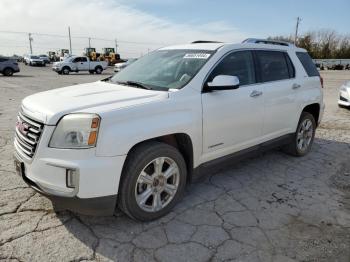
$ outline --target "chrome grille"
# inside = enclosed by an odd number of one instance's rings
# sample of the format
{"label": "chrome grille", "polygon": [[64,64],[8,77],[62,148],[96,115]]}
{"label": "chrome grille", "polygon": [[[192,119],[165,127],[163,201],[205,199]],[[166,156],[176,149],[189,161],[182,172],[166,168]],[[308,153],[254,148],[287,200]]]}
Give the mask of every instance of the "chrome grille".
{"label": "chrome grille", "polygon": [[20,154],[28,159],[30,159],[34,156],[44,125],[41,123],[26,116],[19,112],[17,119],[16,127],[15,132],[15,139],[14,143],[17,150]]}

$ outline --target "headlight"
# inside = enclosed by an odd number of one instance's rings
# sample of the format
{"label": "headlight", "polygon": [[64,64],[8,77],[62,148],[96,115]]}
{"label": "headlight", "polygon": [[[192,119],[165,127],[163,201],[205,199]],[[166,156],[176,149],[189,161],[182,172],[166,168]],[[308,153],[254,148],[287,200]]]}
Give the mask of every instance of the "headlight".
{"label": "headlight", "polygon": [[95,114],[88,114],[78,113],[76,114],[70,114],[63,117],[59,122],[50,140],[49,147],[58,148],[90,148],[96,146],[97,138],[98,131],[100,122],[100,117]]}

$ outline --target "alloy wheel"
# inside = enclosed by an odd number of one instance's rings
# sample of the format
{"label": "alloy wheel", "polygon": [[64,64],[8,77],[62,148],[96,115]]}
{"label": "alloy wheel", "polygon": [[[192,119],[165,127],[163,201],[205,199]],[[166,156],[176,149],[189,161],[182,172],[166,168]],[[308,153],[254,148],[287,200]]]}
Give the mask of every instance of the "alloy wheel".
{"label": "alloy wheel", "polygon": [[305,119],[304,121],[300,123],[297,134],[297,146],[299,150],[304,152],[305,151],[308,149],[311,143],[313,136],[314,130],[312,122],[310,119]]}
{"label": "alloy wheel", "polygon": [[135,188],[135,195],[136,201],[139,207],[143,210],[149,212],[155,212],[159,211],[168,205],[172,200],[175,196],[179,186],[180,174],[179,167],[173,159],[166,157],[158,157],[146,165],[141,172],[138,177]]}

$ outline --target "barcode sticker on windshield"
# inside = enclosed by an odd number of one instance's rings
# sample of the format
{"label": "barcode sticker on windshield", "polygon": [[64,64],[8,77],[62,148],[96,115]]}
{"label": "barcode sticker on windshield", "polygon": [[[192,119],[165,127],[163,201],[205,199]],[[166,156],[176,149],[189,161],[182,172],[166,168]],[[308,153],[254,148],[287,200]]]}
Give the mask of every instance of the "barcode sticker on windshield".
{"label": "barcode sticker on windshield", "polygon": [[204,53],[188,53],[190,54],[185,54],[184,58],[187,59],[185,58],[190,59],[208,59],[210,56],[210,54]]}

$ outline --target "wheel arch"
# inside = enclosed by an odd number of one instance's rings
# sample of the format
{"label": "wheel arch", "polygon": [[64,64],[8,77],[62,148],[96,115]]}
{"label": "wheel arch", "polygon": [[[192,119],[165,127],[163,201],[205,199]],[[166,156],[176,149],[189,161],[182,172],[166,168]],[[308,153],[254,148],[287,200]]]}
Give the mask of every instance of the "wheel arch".
{"label": "wheel arch", "polygon": [[319,103],[313,103],[308,105],[303,108],[302,112],[307,112],[311,114],[311,116],[312,114],[315,120],[317,126],[318,125],[320,113],[320,110],[321,108]]}
{"label": "wheel arch", "polygon": [[[127,154],[127,158],[130,154],[134,149],[142,144],[152,141],[155,141],[167,144],[174,147],[179,150],[179,151],[182,155],[186,163],[187,173],[187,181],[191,181],[194,168],[193,159],[193,145],[191,137],[188,134],[184,133],[172,133],[174,134],[170,134],[147,139],[137,143],[130,148]],[[128,160],[126,159],[124,163],[123,170],[125,165],[126,161]]]}

